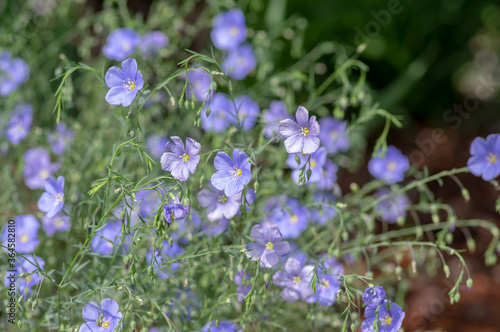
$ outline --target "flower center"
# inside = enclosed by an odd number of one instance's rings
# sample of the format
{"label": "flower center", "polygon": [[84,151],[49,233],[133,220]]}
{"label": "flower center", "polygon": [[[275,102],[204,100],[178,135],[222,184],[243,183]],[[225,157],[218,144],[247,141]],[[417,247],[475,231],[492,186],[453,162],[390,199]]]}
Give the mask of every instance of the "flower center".
{"label": "flower center", "polygon": [[234,176],[238,178],[241,177],[242,174],[242,170],[240,169],[235,167],[233,171]]}
{"label": "flower center", "polygon": [[293,282],[297,284],[298,284],[302,281],[301,280],[300,276],[297,276],[293,277]]}
{"label": "flower center", "polygon": [[331,139],[335,140],[336,139],[337,139],[339,135],[338,131],[334,130],[330,132],[330,135]]}
{"label": "flower center", "polygon": [[310,162],[311,168],[315,168],[317,165],[317,164],[316,160],[312,159],[311,160]]}
{"label": "flower center", "polygon": [[498,159],[497,155],[493,154],[494,153],[489,153],[488,157],[487,158],[487,159],[490,164],[494,164],[496,163]]}
{"label": "flower center", "polygon": [[388,170],[390,171],[394,171],[396,168],[396,163],[394,162],[390,162],[387,166]]}
{"label": "flower center", "polygon": [[236,27],[231,27],[230,30],[230,34],[233,36],[237,35],[239,31],[240,30]]}
{"label": "flower center", "polygon": [[56,195],[56,201],[59,202],[63,202],[63,195],[59,193]]}
{"label": "flower center", "polygon": [[385,325],[390,325],[392,322],[392,317],[388,316],[386,316],[385,318],[384,316],[383,323]]}
{"label": "flower center", "polygon": [[23,235],[21,238],[21,242],[24,243],[28,242],[29,238],[27,235]]}
{"label": "flower center", "polygon": [[170,216],[171,221],[173,222],[175,219],[175,217],[173,213],[171,213]]}
{"label": "flower center", "polygon": [[310,131],[309,132],[309,128],[305,127],[302,127],[301,130],[301,134],[305,136],[309,135]]}
{"label": "flower center", "polygon": [[222,195],[218,197],[218,202],[221,203],[226,203],[227,201],[227,197],[224,195]]}
{"label": "flower center", "polygon": [[128,79],[127,80],[127,81],[125,85],[126,86],[124,87],[130,91],[134,90],[136,86],[134,80],[133,82],[130,78]]}
{"label": "flower center", "polygon": [[269,250],[273,250],[274,246],[274,244],[270,242],[269,241],[266,245],[266,249]]}
{"label": "flower center", "polygon": [[190,156],[185,153],[186,154],[184,154],[181,156],[179,157],[181,158],[183,162],[188,162],[190,158]]}
{"label": "flower center", "polygon": [[290,217],[290,221],[292,224],[296,224],[298,221],[298,216],[294,214]]}
{"label": "flower center", "polygon": [[323,280],[323,286],[326,288],[328,288],[330,285],[329,281],[327,280]]}
{"label": "flower center", "polygon": [[45,179],[49,177],[49,172],[46,170],[42,170],[39,172],[39,176],[43,179]]}

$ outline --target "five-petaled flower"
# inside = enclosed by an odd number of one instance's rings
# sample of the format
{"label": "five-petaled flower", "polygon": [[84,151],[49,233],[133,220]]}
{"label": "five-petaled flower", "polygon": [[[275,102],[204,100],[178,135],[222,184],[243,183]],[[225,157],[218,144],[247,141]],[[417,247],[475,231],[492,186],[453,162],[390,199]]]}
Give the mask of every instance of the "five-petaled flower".
{"label": "five-petaled flower", "polygon": [[407,157],[401,153],[402,152],[393,146],[388,146],[385,156],[382,156],[380,151],[377,152],[377,156],[373,158],[369,161],[368,166],[369,171],[374,177],[378,179],[382,179],[385,183],[390,184],[401,182],[404,178],[404,174],[409,168],[409,161]]}
{"label": "five-petaled flower", "polygon": [[385,301],[386,295],[384,288],[381,286],[375,286],[371,287],[368,287],[365,291],[362,297],[362,300],[366,302],[368,308],[375,309]]}
{"label": "five-petaled flower", "polygon": [[135,59],[131,58],[121,62],[122,69],[115,66],[111,67],[107,72],[105,78],[106,84],[110,89],[105,98],[108,103],[112,105],[119,105],[121,104],[126,107],[131,105],[135,98],[139,90],[143,89],[144,83],[142,75],[137,69],[137,63]]}
{"label": "five-petaled flower", "polygon": [[214,161],[214,165],[217,171],[211,176],[211,182],[214,187],[219,190],[224,190],[225,194],[228,198],[241,192],[246,184],[248,184],[251,178],[251,166],[248,155],[238,149],[234,149],[233,154],[233,160],[225,152],[218,152]]}
{"label": "five-petaled flower", "polygon": [[176,220],[181,220],[186,218],[186,217],[189,213],[189,208],[186,206],[182,204],[174,203],[169,203],[171,204],[167,204],[163,207],[164,217],[166,221],[168,226]]}
{"label": "five-petaled flower", "polygon": [[291,154],[297,154],[299,153],[307,155],[314,153],[319,148],[320,142],[318,136],[320,132],[320,126],[314,115],[309,120],[309,113],[307,109],[299,105],[296,114],[297,123],[290,119],[282,120],[279,125],[279,130],[281,135],[287,139],[284,142],[287,152]]}
{"label": "five-petaled flower", "polygon": [[[38,232],[40,225],[39,221],[32,215],[21,215],[15,217],[16,225],[15,242],[17,245],[16,250],[21,253],[32,253],[36,248],[40,242],[37,238]],[[7,247],[9,243],[10,238],[7,225],[3,229],[1,235],[1,240],[4,246]]]}
{"label": "five-petaled flower", "polygon": [[[397,332],[400,328],[402,324],[405,314],[399,306],[395,303],[385,300],[379,307],[379,309],[375,308],[367,307],[365,310],[364,315],[367,319],[363,321],[361,326],[362,332]],[[377,322],[375,321],[377,317],[380,324],[379,328],[377,328]]]}
{"label": "five-petaled flower", "polygon": [[255,261],[260,260],[260,266],[266,268],[270,268],[276,265],[279,261],[279,257],[286,255],[290,252],[290,244],[286,241],[282,241],[282,236],[278,226],[274,225],[268,228],[261,225],[254,225],[252,228],[250,237],[257,242],[250,243],[245,247],[248,251],[247,256],[248,257]]}
{"label": "five-petaled flower", "polygon": [[200,156],[198,155],[201,149],[201,144],[188,137],[186,140],[186,148],[181,139],[176,136],[171,137],[171,142],[167,142],[166,149],[172,152],[165,152],[161,157],[161,165],[163,170],[170,171],[173,177],[179,181],[184,182],[188,180],[191,172],[192,175],[196,172],[196,168],[200,160]]}
{"label": "five-petaled flower", "polygon": [[64,188],[65,178],[62,176],[58,176],[57,183],[52,179],[48,177],[45,181],[45,188],[46,192],[43,193],[38,202],[38,207],[41,211],[46,213],[47,217],[50,218],[54,217],[57,213],[61,211],[64,205]]}
{"label": "five-petaled flower", "polygon": [[487,136],[486,140],[480,137],[475,138],[472,143],[470,149],[471,156],[468,161],[467,165],[473,175],[480,177],[487,181],[492,180],[500,174],[500,134],[492,134]]}
{"label": "five-petaled flower", "polygon": [[211,39],[216,48],[223,50],[231,50],[236,48],[246,40],[246,26],[244,14],[240,9],[233,9],[220,14],[213,20],[213,28],[211,32]]}
{"label": "five-petaled flower", "polygon": [[126,58],[131,54],[132,54],[135,48],[140,42],[141,38],[138,34],[131,29],[127,28],[120,28],[113,31],[107,38],[106,44],[103,49],[104,55],[110,59],[120,61]]}
{"label": "five-petaled flower", "polygon": [[208,219],[212,222],[225,218],[230,219],[236,215],[241,204],[241,192],[236,194],[229,197],[225,195],[224,190],[219,190],[213,186],[210,180],[208,183],[210,190],[206,189],[201,190],[198,194],[198,200],[200,205],[207,208],[207,211],[206,211]]}
{"label": "five-petaled flower", "polygon": [[119,330],[121,330],[121,320],[123,315],[119,310],[119,304],[114,300],[107,298],[101,301],[100,306],[95,302],[88,303],[82,310],[82,318],[86,321],[79,327],[79,332],[109,332]]}
{"label": "five-petaled flower", "polygon": [[310,265],[307,265],[303,267],[301,262],[294,258],[290,257],[286,261],[284,269],[277,272],[273,277],[273,283],[279,287],[284,288],[281,294],[282,298],[286,301],[292,303],[300,299],[305,301],[314,295],[313,290],[310,285],[313,276],[314,266]]}

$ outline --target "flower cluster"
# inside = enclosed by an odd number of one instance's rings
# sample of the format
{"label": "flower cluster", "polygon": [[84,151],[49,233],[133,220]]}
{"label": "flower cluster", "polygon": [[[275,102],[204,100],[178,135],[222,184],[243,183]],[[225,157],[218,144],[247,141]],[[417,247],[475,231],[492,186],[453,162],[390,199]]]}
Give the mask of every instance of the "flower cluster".
{"label": "flower cluster", "polygon": [[157,31],[149,32],[142,37],[130,28],[118,28],[108,35],[106,44],[103,48],[104,55],[110,59],[121,61],[130,56],[134,51],[137,46],[145,59],[149,59],[156,55],[162,49],[169,45],[169,39],[163,32]]}
{"label": "flower cluster", "polygon": [[373,332],[377,331],[382,332],[397,332],[402,324],[405,314],[398,305],[385,299],[386,295],[385,290],[380,286],[373,286],[366,289],[361,299],[365,301],[367,306],[364,313],[366,320],[364,320],[361,326],[362,332]]}

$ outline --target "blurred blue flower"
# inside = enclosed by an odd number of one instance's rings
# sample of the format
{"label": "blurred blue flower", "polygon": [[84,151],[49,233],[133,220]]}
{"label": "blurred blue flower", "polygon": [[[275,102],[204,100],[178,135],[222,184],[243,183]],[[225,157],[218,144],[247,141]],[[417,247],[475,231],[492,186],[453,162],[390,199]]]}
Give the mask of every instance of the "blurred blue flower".
{"label": "blurred blue flower", "polygon": [[[37,273],[32,273],[37,269],[35,265],[35,257],[32,255],[25,255],[26,258],[19,256],[15,264],[14,268],[17,272],[16,274],[17,296],[26,293],[25,296],[26,297],[32,293],[32,287],[36,285],[40,282],[41,278]],[[10,287],[12,280],[9,280],[9,273],[5,273],[4,284],[6,287]],[[39,257],[36,257],[36,262],[40,267],[43,270],[45,263],[43,259]],[[19,278],[20,273],[30,274],[23,278]]]}
{"label": "blurred blue flower", "polygon": [[216,327],[216,322],[212,321],[210,321],[203,326],[202,331],[203,332],[243,332],[243,330],[237,328],[235,324],[228,321],[219,321],[219,325],[217,326]]}
{"label": "blurred blue flower", "polygon": [[329,306],[333,305],[336,300],[339,289],[340,291],[340,286],[338,281],[338,277],[326,274],[321,274],[317,277],[319,278],[319,282],[316,287],[316,292],[310,297],[305,302],[312,303],[317,303],[321,306]]}
{"label": "blurred blue flower", "polygon": [[8,127],[6,131],[6,136],[9,141],[14,144],[20,143],[29,133],[33,117],[33,110],[31,105],[27,103],[21,103],[16,106],[12,114],[11,119],[8,124]]}
{"label": "blurred blue flower", "polygon": [[47,141],[51,144],[53,152],[57,155],[62,155],[66,149],[67,145],[71,144],[74,138],[74,134],[72,130],[71,131],[63,121],[56,126],[56,131],[51,133],[47,133]]}
{"label": "blurred blue flower", "polygon": [[[166,262],[172,260],[181,255],[186,251],[177,243],[173,242],[171,246],[168,241],[164,240],[162,244],[162,249],[156,248],[156,254],[154,258],[152,265],[160,278],[166,279],[170,276],[168,272],[172,271],[176,271],[179,267],[181,263],[173,263],[168,266],[167,267]],[[150,250],[146,257],[148,264],[153,260],[153,250]]]}
{"label": "blurred blue flower", "polygon": [[20,58],[13,58],[9,52],[5,51],[5,52],[0,53],[0,96],[5,97],[9,95],[17,89],[21,85],[28,80],[29,76],[29,68],[25,61]]}
{"label": "blurred blue flower", "polygon": [[320,141],[318,137],[320,131],[320,127],[314,115],[309,120],[309,114],[308,110],[301,106],[299,106],[296,113],[296,122],[290,119],[287,119],[280,121],[279,128],[280,134],[286,139],[284,143],[287,152],[291,154],[304,154],[308,155],[314,153],[319,147]]}
{"label": "blurred blue flower", "polygon": [[367,308],[375,309],[385,301],[386,295],[384,288],[381,286],[372,286],[374,287],[370,287],[366,288],[362,297],[362,300],[366,302]]}
{"label": "blurred blue flower", "polygon": [[229,122],[233,124],[241,124],[244,131],[250,130],[256,123],[260,112],[260,108],[257,103],[253,101],[247,96],[241,96],[235,99],[236,110],[233,106],[230,109],[231,116],[229,118]]}
{"label": "blurred blue flower", "polygon": [[328,158],[322,168],[321,181],[316,182],[316,185],[318,189],[325,190],[332,190],[337,180],[337,173],[339,168],[334,162],[329,159]]}
{"label": "blurred blue flower", "polygon": [[184,144],[180,138],[176,136],[172,136],[166,146],[166,150],[172,152],[165,152],[161,157],[161,166],[163,170],[171,172],[171,175],[176,179],[182,182],[187,181],[190,177],[190,173],[195,174],[197,166],[200,160],[199,154],[201,150],[201,144],[190,138],[186,138],[186,146],[184,149]]}
{"label": "blurred blue flower", "polygon": [[369,161],[368,166],[369,171],[376,179],[380,179],[389,184],[400,182],[404,179],[404,174],[409,168],[409,162],[407,157],[401,153],[402,152],[393,146],[388,146],[385,156],[381,156],[381,151],[378,151],[377,156],[373,158]]}
{"label": "blurred blue flower", "polygon": [[44,192],[38,201],[38,207],[40,211],[45,212],[47,217],[51,218],[61,211],[64,205],[64,187],[65,179],[62,175],[57,178],[57,184],[52,178],[47,178],[45,181],[45,188],[46,192]]}
{"label": "blurred blue flower", "polygon": [[71,227],[70,217],[62,213],[58,213],[50,219],[47,215],[42,217],[42,221],[43,229],[47,235],[47,236],[51,237],[57,232],[63,232],[70,229]]}
{"label": "blurred blue flower", "polygon": [[278,226],[274,225],[268,228],[261,225],[256,225],[252,227],[250,236],[255,242],[247,244],[246,249],[248,250],[247,257],[254,261],[260,260],[260,266],[266,268],[270,268],[276,265],[279,261],[279,257],[286,255],[290,252],[290,247],[288,241],[282,241],[282,236]]}
{"label": "blurred blue flower", "polygon": [[276,135],[279,135],[279,124],[281,120],[288,119],[292,119],[291,115],[288,112],[285,103],[278,101],[272,101],[269,106],[269,110],[264,110],[263,115],[264,137],[270,138]]}
{"label": "blurred blue flower", "polygon": [[49,153],[45,149],[41,148],[33,148],[27,150],[24,155],[24,160],[25,166],[23,171],[23,175],[26,186],[33,190],[43,188],[46,179],[53,176],[53,173],[59,169],[59,165],[55,164],[51,164]]}
{"label": "blurred blue flower", "polygon": [[137,70],[137,63],[135,59],[131,58],[126,60],[121,63],[122,69],[115,66],[109,68],[105,76],[106,85],[110,88],[105,98],[110,105],[119,105],[121,104],[126,107],[131,105],[137,94],[144,86],[144,81],[140,71]]}
{"label": "blurred blue flower", "polygon": [[140,36],[131,29],[127,28],[120,28],[113,31],[107,38],[106,44],[103,48],[103,52],[106,57],[114,60],[121,61],[128,57],[134,50],[141,40]]}
{"label": "blurred blue flower", "polygon": [[236,80],[241,80],[247,77],[250,72],[256,68],[257,62],[252,46],[248,44],[244,44],[236,49],[230,51],[222,64],[222,68],[224,72],[228,76]]}
{"label": "blurred blue flower", "polygon": [[[376,215],[381,217],[381,219],[389,223],[396,223],[397,219],[406,216],[406,210],[410,204],[410,202],[406,195],[402,194],[398,194],[387,198],[381,201],[376,205],[375,210]],[[391,190],[387,188],[380,188],[375,194],[375,198],[379,198],[391,194]]]}
{"label": "blurred blue flower", "polygon": [[347,133],[347,123],[343,121],[336,120],[332,117],[325,117],[321,118],[319,122],[321,129],[319,136],[322,146],[326,147],[329,154],[335,154],[342,151],[347,151],[349,147],[349,139]]}
{"label": "blurred blue flower", "polygon": [[[32,215],[21,215],[14,218],[15,222],[15,235],[16,251],[23,253],[32,253],[39,244],[39,240],[37,239],[38,231],[40,224],[38,220]],[[7,247],[8,243],[8,234],[13,234],[8,232],[7,226],[4,226],[1,235],[1,239],[4,246]]]}
{"label": "blurred blue flower", "polygon": [[157,54],[158,54],[159,50],[165,47],[169,44],[169,39],[163,32],[159,31],[154,31],[144,35],[140,40],[138,48],[145,59],[150,59]]}
{"label": "blurred blue flower", "polygon": [[[293,154],[289,154],[287,158],[286,162],[289,167],[293,169],[292,176],[293,181],[298,184],[303,185],[299,183],[301,168],[305,166],[310,157],[310,162],[306,167],[303,176],[307,176],[306,175],[307,170],[311,170],[311,176],[303,183],[310,183],[321,182],[323,173],[323,167],[327,159],[327,153],[326,148],[322,147],[315,151],[312,155]],[[297,164],[296,157],[300,158],[300,164]]]}
{"label": "blurred blue flower", "polygon": [[118,244],[120,240],[119,234],[121,233],[122,223],[119,221],[113,222],[107,224],[97,232],[91,243],[91,250],[98,253],[102,255],[108,255],[113,252],[114,247]]}
{"label": "blurred blue flower", "polygon": [[244,271],[240,270],[236,272],[236,274],[233,281],[238,285],[236,292],[238,295],[237,299],[240,302],[244,301],[245,298],[250,291],[252,287],[253,286],[249,283],[251,278],[249,273],[244,273]]}
{"label": "blurred blue flower", "polygon": [[219,190],[224,190],[224,193],[228,198],[241,192],[246,184],[248,184],[251,178],[251,166],[248,155],[238,149],[233,149],[233,160],[226,153],[221,151],[217,153],[214,161],[214,165],[217,171],[211,176],[211,182],[214,187]]}
{"label": "blurred blue flower", "polygon": [[225,195],[224,190],[220,190],[214,187],[210,181],[208,183],[210,190],[206,189],[201,190],[198,194],[198,200],[200,205],[207,208],[206,212],[207,216],[210,221],[214,221],[219,220],[223,218],[230,219],[235,216],[238,212],[241,204],[241,192],[238,193],[229,197]]}
{"label": "blurred blue flower", "polygon": [[278,226],[281,231],[283,238],[296,238],[306,229],[309,218],[309,213],[307,208],[299,203],[296,199],[290,198],[286,198],[284,203],[276,208],[268,218],[274,224]]}
{"label": "blurred blue flower", "polygon": [[211,32],[211,38],[215,47],[221,50],[231,50],[236,48],[246,40],[246,27],[244,13],[238,9],[233,9],[220,14],[213,20],[213,28]]}
{"label": "blurred blue flower", "polygon": [[497,177],[500,173],[500,134],[492,134],[487,136],[486,140],[480,137],[474,139],[470,147],[470,152],[471,156],[468,161],[467,165],[473,175],[482,177],[486,181],[490,181]]}
{"label": "blurred blue flower", "polygon": [[120,322],[123,316],[121,312],[119,312],[119,304],[114,300],[107,298],[101,301],[100,306],[95,302],[88,303],[82,310],[82,317],[85,322],[79,327],[79,332],[108,332],[121,330],[121,324]]}
{"label": "blurred blue flower", "polygon": [[171,203],[164,206],[163,207],[164,217],[166,221],[168,226],[172,223],[177,220],[182,220],[186,218],[186,217],[189,213],[189,208],[186,206],[182,204],[175,203]]}
{"label": "blurred blue flower", "polygon": [[[390,302],[386,300],[380,305],[378,313],[378,319],[381,324],[379,329],[377,330],[376,326],[374,327],[376,316],[377,318],[377,308],[366,308],[364,314],[367,319],[363,321],[361,326],[362,332],[397,332],[400,328],[402,324],[405,314],[399,306],[395,303]],[[392,309],[387,308],[388,305],[392,307]]]}
{"label": "blurred blue flower", "polygon": [[165,135],[150,135],[146,140],[146,147],[149,151],[152,156],[156,159],[160,159],[163,153],[165,152],[168,139]]}
{"label": "blurred blue flower", "polygon": [[[229,110],[234,108],[232,102],[225,95],[220,93],[216,93],[210,101],[210,102],[205,105],[201,113],[201,123],[204,130],[210,132],[223,132],[230,124],[230,116]],[[206,110],[209,109],[210,113],[207,117]]]}
{"label": "blurred blue flower", "polygon": [[300,299],[305,301],[315,294],[314,293],[310,285],[313,276],[314,266],[310,265],[302,266],[301,262],[293,258],[288,258],[285,265],[284,270],[281,270],[275,273],[273,277],[273,283],[279,287],[284,288],[280,296],[286,301],[292,303]]}
{"label": "blurred blue flower", "polygon": [[186,92],[188,98],[193,99],[193,94],[197,101],[208,101],[213,95],[215,91],[212,87],[212,79],[210,75],[201,67],[197,67],[188,71],[187,76],[187,88]]}
{"label": "blurred blue flower", "polygon": [[337,214],[337,210],[331,205],[335,205],[336,199],[334,195],[329,192],[325,192],[317,191],[314,195],[313,201],[319,204],[319,206],[315,206],[311,213],[312,215],[312,219],[316,224],[321,225],[325,225],[327,222],[332,220]]}

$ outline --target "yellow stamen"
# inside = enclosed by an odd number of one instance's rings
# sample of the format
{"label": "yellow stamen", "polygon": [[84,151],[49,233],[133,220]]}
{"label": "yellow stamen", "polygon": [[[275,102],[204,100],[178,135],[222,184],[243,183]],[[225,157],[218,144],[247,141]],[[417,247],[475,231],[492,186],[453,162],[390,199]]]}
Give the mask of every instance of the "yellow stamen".
{"label": "yellow stamen", "polygon": [[59,192],[56,196],[56,201],[61,202],[63,202],[63,194],[62,196]]}
{"label": "yellow stamen", "polygon": [[298,221],[298,216],[294,214],[294,216],[293,214],[290,218],[290,222],[293,224],[296,224]]}
{"label": "yellow stamen", "polygon": [[388,325],[392,323],[392,317],[388,316],[387,315],[384,319],[384,325]]}
{"label": "yellow stamen", "polygon": [[311,168],[315,168],[317,165],[317,164],[316,160],[312,159],[310,163],[311,164]]}
{"label": "yellow stamen", "polygon": [[301,130],[301,134],[305,136],[309,135],[310,131],[309,128],[305,127],[302,127]]}
{"label": "yellow stamen", "polygon": [[183,154],[181,157],[182,161],[184,162],[188,162],[190,158],[190,156],[186,154]]}
{"label": "yellow stamen", "polygon": [[135,86],[135,82],[130,79],[128,79],[126,84],[125,85],[126,88],[131,91],[135,89],[136,85]]}
{"label": "yellow stamen", "polygon": [[44,179],[48,178],[50,174],[49,173],[47,170],[41,170],[39,173],[40,177],[43,179]]}
{"label": "yellow stamen", "polygon": [[295,276],[297,277],[293,277],[293,282],[297,284],[301,282],[301,280],[300,276]]}
{"label": "yellow stamen", "polygon": [[106,328],[109,327],[109,322],[108,321],[104,321],[102,325],[102,327]]}
{"label": "yellow stamen", "polygon": [[329,281],[327,280],[323,280],[323,286],[326,288],[328,288],[330,285]]}
{"label": "yellow stamen", "polygon": [[390,162],[387,166],[388,170],[390,171],[394,171],[396,168],[396,163],[394,162]]}
{"label": "yellow stamen", "polygon": [[274,244],[270,242],[269,241],[266,245],[266,249],[269,250],[273,250],[274,246]]}
{"label": "yellow stamen", "polygon": [[225,195],[222,195],[218,197],[218,202],[222,203],[226,203],[228,199],[227,198]]}
{"label": "yellow stamen", "polygon": [[230,30],[230,34],[234,36],[238,34],[239,30],[237,27],[231,27]]}
{"label": "yellow stamen", "polygon": [[29,237],[25,235],[24,234],[21,238],[21,243],[25,243],[29,241]]}
{"label": "yellow stamen", "polygon": [[236,172],[235,171],[237,177],[240,177],[242,174],[242,170],[241,169],[237,169]]}
{"label": "yellow stamen", "polygon": [[489,163],[494,164],[496,163],[498,159],[497,155],[493,154],[494,153],[489,153],[488,157],[487,158],[487,159]]}

